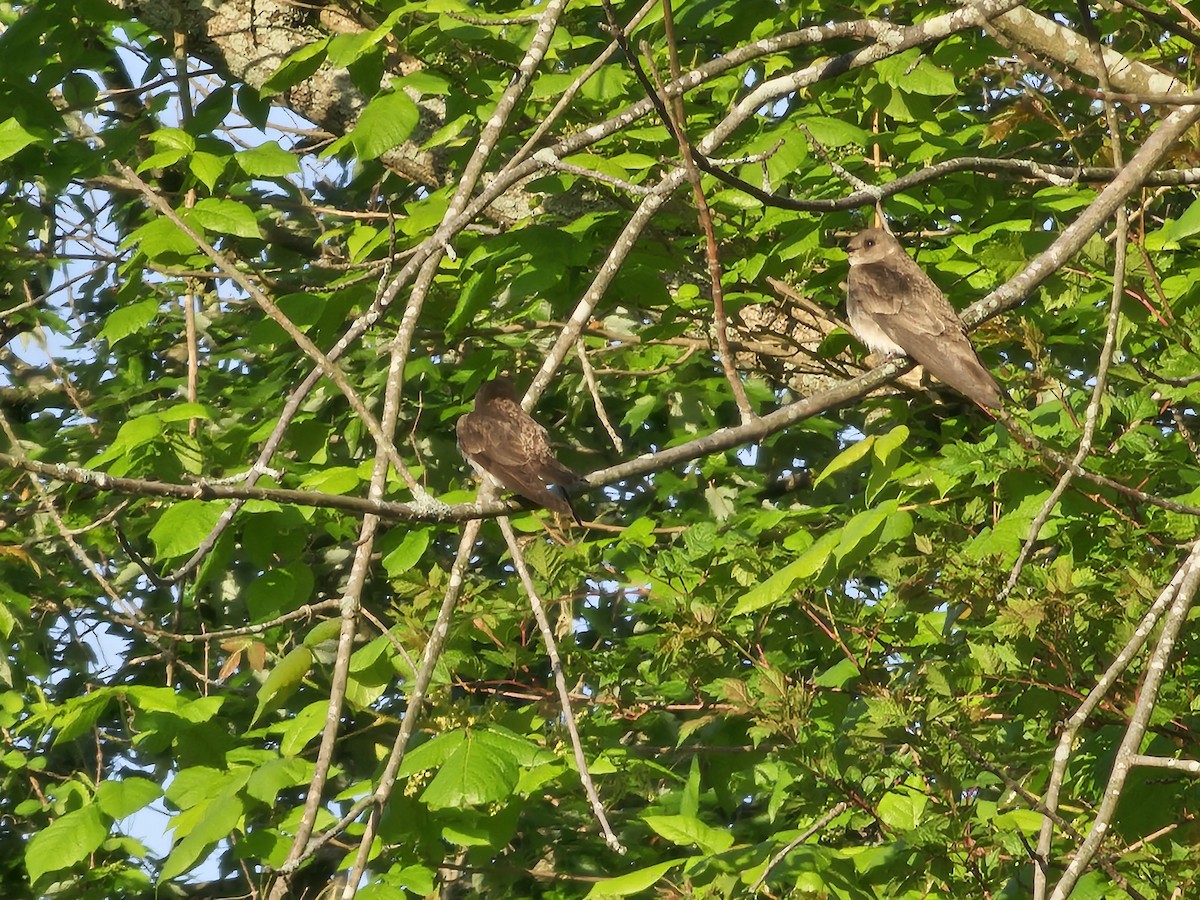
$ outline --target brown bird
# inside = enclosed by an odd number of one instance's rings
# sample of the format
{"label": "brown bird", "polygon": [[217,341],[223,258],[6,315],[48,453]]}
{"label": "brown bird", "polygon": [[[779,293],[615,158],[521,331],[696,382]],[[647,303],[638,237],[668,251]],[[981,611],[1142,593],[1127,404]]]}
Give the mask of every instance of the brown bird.
{"label": "brown bird", "polygon": [[884,229],[871,228],[861,231],[848,244],[849,265],[847,310],[849,320],[861,341],[873,352],[890,356],[906,354],[925,367],[927,371],[969,399],[994,410],[1002,408],[1004,393],[988,369],[983,365],[967,336],[964,324],[940,289],[906,253],[898,240]]}
{"label": "brown bird", "polygon": [[524,411],[516,401],[513,383],[506,377],[500,376],[480,386],[475,397],[473,411],[460,417],[456,426],[459,447],[473,467],[482,477],[539,505],[558,513],[571,516],[580,526],[584,525],[570,501],[568,492],[582,484],[583,479],[556,459],[549,445],[546,430]]}

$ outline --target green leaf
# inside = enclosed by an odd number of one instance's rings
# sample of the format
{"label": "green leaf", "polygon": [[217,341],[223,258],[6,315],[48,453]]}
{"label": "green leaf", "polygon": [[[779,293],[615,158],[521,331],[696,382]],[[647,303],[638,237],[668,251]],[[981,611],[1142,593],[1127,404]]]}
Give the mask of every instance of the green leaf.
{"label": "green leaf", "polygon": [[302,479],[301,486],[304,490],[336,495],[345,495],[354,492],[362,482],[362,478],[357,468],[345,467],[328,467]]}
{"label": "green leaf", "polygon": [[197,221],[208,231],[248,238],[257,238],[261,236],[254,214],[246,205],[235,201],[215,198],[208,198],[198,201],[188,213],[188,219]]}
{"label": "green leaf", "polygon": [[128,421],[120,427],[112,445],[103,453],[89,461],[87,465],[91,468],[100,468],[110,461],[126,456],[132,451],[147,444],[160,440],[163,434],[162,419],[156,415],[146,415]]}
{"label": "green leaf", "polygon": [[406,777],[432,769],[443,764],[458,748],[466,739],[465,731],[461,729],[440,733],[425,743],[419,745],[407,753],[398,771],[398,777]]}
{"label": "green leaf", "polygon": [[501,801],[509,797],[517,783],[519,772],[518,761],[504,744],[488,739],[487,733],[467,730],[461,742],[446,759],[421,796],[422,801],[433,809],[469,806]]}
{"label": "green leaf", "polygon": [[159,312],[158,300],[148,299],[120,307],[108,316],[98,336],[109,341],[110,345],[114,345],[123,338],[146,329]]}
{"label": "green leaf", "polygon": [[105,689],[93,692],[83,697],[73,698],[65,703],[54,718],[54,726],[58,732],[54,745],[66,745],[93,729],[100,716],[107,711],[115,698],[112,690]]}
{"label": "green leaf", "polygon": [[813,678],[813,684],[820,687],[828,687],[840,689],[845,688],[847,684],[859,677],[861,673],[859,668],[851,660],[843,658],[836,663]]}
{"label": "green leaf", "polygon": [[868,504],[874,503],[880,493],[889,483],[897,464],[897,452],[908,438],[909,430],[906,426],[900,425],[878,438],[873,449],[875,460],[868,482],[866,498]]}
{"label": "green leaf", "polygon": [[867,510],[854,516],[842,529],[837,553],[839,560],[850,557],[860,559],[875,546],[877,538],[891,514],[895,511],[895,503],[886,503],[874,509]]}
{"label": "green leaf", "polygon": [[887,792],[880,800],[876,807],[876,812],[882,822],[890,827],[902,832],[912,831],[920,825],[929,798],[918,785],[902,785]]}
{"label": "green leaf", "polygon": [[214,154],[202,151],[198,151],[190,157],[189,166],[191,171],[209,190],[213,190],[225,170],[227,162],[225,158]]}
{"label": "green leaf", "polygon": [[267,78],[259,89],[259,95],[266,96],[278,93],[303,81],[315,73],[325,60],[330,39],[317,41],[301,48],[290,55],[271,76]]}
{"label": "green leaf", "polygon": [[124,243],[125,247],[136,245],[148,258],[157,259],[166,256],[185,256],[197,251],[196,243],[171,220],[165,217],[158,217],[132,232]]}
{"label": "green leaf", "polygon": [[237,826],[244,812],[244,801],[237,792],[229,790],[189,815],[185,814],[175,817],[173,824],[176,838],[182,837],[164,863],[159,877],[162,882],[169,881],[188,871],[198,864],[219,841],[227,838]]}
{"label": "green leaf", "polygon": [[307,784],[311,776],[312,766],[305,761],[297,759],[273,759],[255,768],[246,783],[246,794],[269,807],[274,806],[281,791]]}
{"label": "green leaf", "polygon": [[273,142],[267,142],[257,147],[236,153],[234,158],[239,166],[248,176],[259,178],[282,177],[299,173],[300,167],[298,158]]}
{"label": "green leaf", "polygon": [[97,805],[90,804],[82,808],[62,815],[45,828],[31,836],[25,850],[25,862],[31,883],[36,884],[47,873],[68,869],[81,862],[97,850],[108,835],[108,827]]}
{"label": "green leaf", "polygon": [[313,651],[302,645],[294,648],[276,664],[257,692],[257,706],[250,722],[251,728],[265,712],[277,708],[294,692],[311,668],[313,661]]}
{"label": "green leaf", "polygon": [[375,97],[363,111],[349,136],[360,159],[365,160],[373,159],[399,145],[410,136],[419,119],[419,108],[401,90]]}
{"label": "green leaf", "polygon": [[280,752],[283,756],[292,757],[301,753],[311,740],[322,732],[328,708],[328,701],[318,700],[305,706],[291,720],[286,722],[280,740]]}
{"label": "green leaf", "polygon": [[850,445],[833,459],[813,482],[814,488],[821,484],[824,480],[833,475],[852,466],[867,455],[874,445],[876,439],[874,435],[870,435],[857,442]]}
{"label": "green leaf", "polygon": [[664,875],[673,868],[689,861],[687,857],[673,859],[650,866],[619,876],[597,882],[586,896],[590,900],[599,900],[610,897],[622,897],[647,891],[661,880]]}
{"label": "green leaf", "polygon": [[647,815],[642,818],[654,831],[671,842],[681,846],[696,846],[709,855],[723,852],[733,845],[734,839],[727,830],[715,828],[707,825],[694,816],[682,815]]}
{"label": "green leaf", "polygon": [[407,532],[397,546],[385,555],[382,561],[385,570],[390,578],[395,578],[412,568],[421,558],[429,544],[430,536],[428,529],[415,529]]}
{"label": "green leaf", "polygon": [[157,555],[164,559],[177,557],[195,551],[213,528],[229,503],[195,500],[177,502],[166,510],[150,531],[150,538],[155,543]]}
{"label": "green leaf", "polygon": [[837,118],[821,116],[803,117],[803,122],[815,139],[826,148],[833,148],[850,145],[862,147],[870,143],[870,134],[866,130]]}
{"label": "green leaf", "polygon": [[164,423],[187,421],[193,419],[211,419],[212,415],[210,410],[202,404],[182,402],[160,412],[157,417]]}
{"label": "green leaf", "polygon": [[10,158],[26,147],[38,141],[36,137],[24,129],[16,119],[10,117],[0,124],[0,161]]}
{"label": "green leaf", "polygon": [[1162,241],[1177,242],[1200,232],[1200,197],[1192,202],[1178,219],[1174,221],[1169,220],[1159,231]]}
{"label": "green leaf", "polygon": [[822,569],[842,537],[836,532],[823,536],[795,560],[743,595],[736,604],[731,615],[736,616],[747,614],[790,597],[792,585],[798,580],[811,577]]}
{"label": "green leaf", "polygon": [[145,807],[163,795],[161,786],[145,778],[134,776],[129,776],[119,780],[105,780],[97,786],[96,797],[97,805],[108,816],[113,819],[122,819]]}
{"label": "green leaf", "polygon": [[895,452],[909,439],[910,431],[907,426],[899,425],[877,438],[873,447],[876,459],[886,467],[890,465]]}
{"label": "green leaf", "polygon": [[934,96],[948,96],[957,93],[957,86],[954,74],[931,63],[921,49],[914,48],[887,58],[876,64],[874,71],[881,81],[893,86],[906,93]]}
{"label": "green leaf", "polygon": [[183,154],[191,154],[196,148],[196,141],[188,132],[179,128],[167,127],[158,129],[149,136],[149,140],[153,143],[157,151],[170,150],[178,151]]}

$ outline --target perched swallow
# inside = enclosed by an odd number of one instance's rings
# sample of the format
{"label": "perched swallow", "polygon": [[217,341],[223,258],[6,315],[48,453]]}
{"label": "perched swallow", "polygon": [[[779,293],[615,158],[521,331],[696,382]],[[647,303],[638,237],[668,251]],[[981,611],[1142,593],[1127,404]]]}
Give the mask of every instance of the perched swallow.
{"label": "perched swallow", "polygon": [[890,356],[907,354],[937,378],[980,405],[999,410],[1002,406],[1004,393],[990,372],[981,362],[958,315],[939,288],[907,254],[894,236],[882,229],[872,228],[861,231],[848,243],[849,265],[847,310],[850,323],[863,343],[873,352]]}
{"label": "perched swallow", "polygon": [[460,450],[479,474],[496,484],[554,512],[571,516],[580,526],[584,524],[571,504],[568,492],[583,482],[579,476],[556,459],[548,443],[546,430],[525,412],[516,401],[513,383],[507,377],[498,377],[480,386],[474,399],[474,410],[458,419],[456,430]]}

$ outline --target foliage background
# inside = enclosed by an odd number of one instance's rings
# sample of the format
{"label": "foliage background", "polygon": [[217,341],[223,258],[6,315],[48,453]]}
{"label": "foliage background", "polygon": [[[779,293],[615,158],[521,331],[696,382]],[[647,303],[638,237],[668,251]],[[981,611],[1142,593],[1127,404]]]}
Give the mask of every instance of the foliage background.
{"label": "foliage background", "polygon": [[[1198,107],[1168,102],[1193,88],[1200,22],[1180,3],[1028,4],[681,2],[673,12],[690,142],[742,185],[703,174],[746,417],[721,369],[707,248],[678,147],[613,38],[600,3],[419,2],[296,5],[259,0],[216,5],[48,0],[5,6],[0,46],[3,278],[9,298],[0,306],[0,630],[7,638],[0,671],[0,874],[5,896],[424,896],[1017,896],[1075,885],[1078,896],[1187,896],[1196,889],[1196,784],[1188,772],[1141,767],[1108,784],[1123,734],[1144,715],[1133,749],[1151,757],[1196,758],[1196,634],[1177,605],[1178,636],[1158,690],[1146,688],[1148,649],[1102,689],[1095,686],[1166,586],[1190,598],[1198,488],[1193,336],[1200,324]],[[994,292],[967,319],[1009,310],[973,334],[982,357],[1012,393],[1013,426],[889,366],[849,381],[875,362],[829,318],[842,304],[846,237],[873,220],[871,191],[907,177],[882,200],[890,224],[959,309]],[[570,466],[594,476],[585,531],[475,494],[452,433],[480,382],[503,370],[515,375]],[[579,780],[548,654],[495,516],[510,511],[536,591],[547,603],[588,766],[624,856],[606,842]],[[671,81],[664,8],[616,9],[645,70]],[[1042,835],[1056,742],[1085,696],[1052,832]],[[1092,24],[1111,58],[1112,120],[1098,99]],[[1086,472],[1049,503],[1063,466],[1047,447],[1083,452]],[[1102,209],[1096,198],[1127,160],[1146,162]],[[1102,845],[1075,855],[1096,821],[1112,821]]]}

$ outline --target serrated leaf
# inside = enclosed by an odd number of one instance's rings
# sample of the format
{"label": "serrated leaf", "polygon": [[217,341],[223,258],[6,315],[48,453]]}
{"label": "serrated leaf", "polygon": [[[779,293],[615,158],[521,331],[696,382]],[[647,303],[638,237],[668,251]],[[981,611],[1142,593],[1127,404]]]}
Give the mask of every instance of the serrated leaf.
{"label": "serrated leaf", "polygon": [[743,595],[736,604],[731,615],[735,616],[747,614],[786,598],[790,593],[792,586],[798,579],[810,577],[822,569],[840,540],[840,534],[835,532],[823,536],[798,558]]}
{"label": "serrated leaf", "polygon": [[460,729],[441,733],[407,753],[398,771],[398,777],[407,777],[439,766],[455,752],[465,739],[465,730]]}
{"label": "serrated leaf", "polygon": [[148,299],[120,307],[108,316],[98,336],[108,341],[111,347],[122,339],[143,330],[153,321],[159,310],[158,300]]}
{"label": "serrated leaf", "polygon": [[461,743],[444,762],[421,796],[422,801],[433,809],[440,809],[476,805],[501,801],[510,796],[518,781],[519,767],[513,756],[505,750],[473,731],[466,731]]}
{"label": "serrated leaf", "polygon": [[647,418],[658,405],[660,398],[656,396],[648,394],[639,397],[628,407],[621,423],[626,426],[632,431],[641,428]]}

